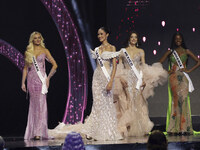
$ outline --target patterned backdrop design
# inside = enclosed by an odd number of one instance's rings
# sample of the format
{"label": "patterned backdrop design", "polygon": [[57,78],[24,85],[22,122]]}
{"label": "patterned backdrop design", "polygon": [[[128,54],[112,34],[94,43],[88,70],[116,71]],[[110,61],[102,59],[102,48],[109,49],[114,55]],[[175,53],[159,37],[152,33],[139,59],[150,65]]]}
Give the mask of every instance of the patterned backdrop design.
{"label": "patterned backdrop design", "polygon": [[0,54],[6,57],[7,58],[18,67],[19,70],[22,71],[24,66],[24,56],[15,48],[8,43],[3,40],[0,39]]}
{"label": "patterned backdrop design", "polygon": [[83,51],[77,30],[76,26],[73,21],[68,10],[67,9],[63,1],[61,0],[41,0],[41,1],[44,5],[52,17],[56,25],[60,35],[64,48],[67,59],[69,79],[68,95],[66,108],[63,120],[64,123],[69,124],[73,124],[81,121],[82,123],[84,115],[84,111],[86,107],[87,97],[87,70],[85,57]]}
{"label": "patterned backdrop design", "polygon": [[136,18],[140,16],[142,14],[143,10],[147,8],[149,6],[150,2],[150,0],[126,0],[128,1],[123,1],[122,5],[124,10],[123,11],[123,16],[120,20],[120,23],[118,24],[118,28],[116,37],[115,38],[117,42],[121,36],[124,36],[122,35],[123,29],[123,28],[128,26],[130,28],[126,28],[126,32],[133,31],[131,30],[135,29],[135,22]]}

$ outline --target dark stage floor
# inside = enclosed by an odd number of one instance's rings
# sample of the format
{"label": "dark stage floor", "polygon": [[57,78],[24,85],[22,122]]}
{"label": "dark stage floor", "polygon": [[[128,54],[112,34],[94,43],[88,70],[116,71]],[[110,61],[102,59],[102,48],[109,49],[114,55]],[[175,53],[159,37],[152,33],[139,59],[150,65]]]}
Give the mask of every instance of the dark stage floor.
{"label": "dark stage floor", "polygon": [[[146,150],[147,140],[148,140],[148,136],[143,136],[145,137],[131,137],[123,140],[115,141],[102,141],[84,140],[85,148],[87,150]],[[60,150],[64,141],[64,139],[45,140],[37,141],[25,141],[24,142],[23,137],[3,137],[6,143],[5,148],[5,150]],[[168,144],[168,149],[171,150],[200,150],[200,135],[180,136],[168,136],[167,134]],[[165,124],[166,118],[164,117],[151,117],[151,119],[154,123],[154,127],[153,130],[158,130],[165,131]],[[193,128],[194,130],[199,131],[200,131],[200,117],[198,116],[192,116]]]}
{"label": "dark stage floor", "polygon": [[[115,141],[100,141],[84,140],[84,142],[86,150],[137,150],[145,150],[146,148],[146,144],[148,139],[148,135],[143,137],[131,137],[123,140]],[[5,142],[6,142],[5,149],[6,150],[56,150],[60,150],[61,146],[64,141],[64,139],[47,140],[35,141],[24,141],[23,138],[17,138],[12,137],[8,138],[4,138]],[[168,142],[168,149],[171,150],[193,150],[200,149],[200,135],[194,135],[190,136],[167,136]]]}

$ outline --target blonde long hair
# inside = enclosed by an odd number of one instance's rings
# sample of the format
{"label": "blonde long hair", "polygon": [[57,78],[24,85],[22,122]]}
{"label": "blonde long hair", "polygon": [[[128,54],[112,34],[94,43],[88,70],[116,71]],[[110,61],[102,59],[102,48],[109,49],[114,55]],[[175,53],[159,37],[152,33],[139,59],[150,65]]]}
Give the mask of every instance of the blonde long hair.
{"label": "blonde long hair", "polygon": [[32,63],[32,58],[34,55],[34,47],[33,43],[34,35],[36,34],[40,34],[42,40],[41,41],[41,46],[45,48],[44,39],[41,34],[41,33],[36,31],[32,33],[31,34],[29,40],[29,44],[26,49],[25,54],[25,62],[29,67]]}

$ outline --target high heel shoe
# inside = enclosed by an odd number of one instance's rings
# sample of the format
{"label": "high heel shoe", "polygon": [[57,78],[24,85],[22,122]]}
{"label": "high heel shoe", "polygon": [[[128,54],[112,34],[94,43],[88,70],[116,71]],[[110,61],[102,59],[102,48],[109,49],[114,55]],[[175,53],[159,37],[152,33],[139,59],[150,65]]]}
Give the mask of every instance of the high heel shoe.
{"label": "high heel shoe", "polygon": [[42,138],[40,136],[36,136],[32,139],[36,140],[40,140]]}
{"label": "high heel shoe", "polygon": [[91,137],[87,135],[86,136],[87,141],[88,140],[92,140],[92,137]]}

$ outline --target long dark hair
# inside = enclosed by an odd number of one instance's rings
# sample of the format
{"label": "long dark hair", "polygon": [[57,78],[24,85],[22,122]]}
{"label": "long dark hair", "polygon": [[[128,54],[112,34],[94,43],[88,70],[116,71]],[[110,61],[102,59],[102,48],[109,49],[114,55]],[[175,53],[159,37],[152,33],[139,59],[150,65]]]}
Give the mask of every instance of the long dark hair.
{"label": "long dark hair", "polygon": [[107,34],[110,34],[110,31],[107,29],[109,28],[103,27],[98,28],[102,30]]}
{"label": "long dark hair", "polygon": [[185,49],[187,49],[184,39],[183,35],[179,32],[177,32],[173,34],[175,35],[172,36],[171,47],[169,47],[173,50],[177,48],[177,45],[175,43],[175,39],[178,34],[182,39],[182,43],[181,46]]}
{"label": "long dark hair", "polygon": [[124,46],[127,47],[129,46],[129,42],[130,38],[133,33],[137,35],[137,42],[136,47],[142,46],[141,45],[141,43],[139,39],[140,39],[139,36],[139,35],[136,31],[132,31],[130,32],[129,32],[128,36],[125,42]]}

